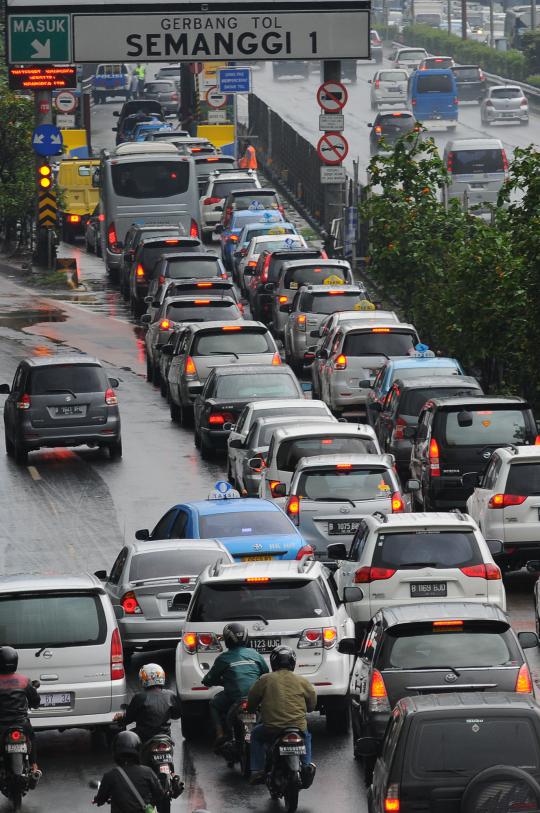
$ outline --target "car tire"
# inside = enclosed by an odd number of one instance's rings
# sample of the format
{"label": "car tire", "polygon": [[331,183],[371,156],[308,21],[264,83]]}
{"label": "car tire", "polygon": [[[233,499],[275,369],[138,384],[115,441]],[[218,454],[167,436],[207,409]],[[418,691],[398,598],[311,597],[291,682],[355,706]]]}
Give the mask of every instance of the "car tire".
{"label": "car tire", "polygon": [[14,445],[12,441],[9,437],[7,431],[6,427],[5,430],[5,445],[6,453],[8,457],[14,457],[15,450]]}
{"label": "car tire", "polygon": [[211,233],[205,232],[203,229],[201,236],[202,242],[205,244],[211,244],[212,242],[212,233],[210,232]]}
{"label": "car tire", "polygon": [[13,454],[15,462],[19,465],[27,465],[28,461],[28,450],[26,450],[20,441],[16,440],[14,444],[14,454]]}
{"label": "car tire", "polygon": [[350,729],[350,706],[348,697],[343,698],[330,698],[326,705],[325,711],[326,717],[326,727],[328,732],[332,734],[347,734]]}
{"label": "car tire", "polygon": [[113,444],[109,445],[109,456],[110,460],[116,460],[122,458],[123,451],[122,446],[122,439],[118,438]]}
{"label": "car tire", "polygon": [[194,444],[197,449],[200,449],[201,445],[201,437],[195,428],[194,435]]}
{"label": "car tire", "polygon": [[180,423],[180,409],[178,405],[174,401],[171,396],[170,400],[169,405],[171,420],[176,423]]}
{"label": "car tire", "polygon": [[[497,787],[501,789],[501,783],[510,780],[521,785],[525,784],[536,795],[536,807],[540,802],[540,786],[533,776],[523,769],[514,766],[504,765],[495,765],[481,771],[469,781],[463,792],[460,809],[461,813],[475,813],[479,808],[477,804],[480,800],[478,798],[478,791],[490,784],[493,793]],[[504,792],[499,789],[499,793]]]}
{"label": "car tire", "polygon": [[206,443],[204,439],[201,436],[200,441],[200,451],[202,459],[206,461],[213,460],[215,456],[215,451],[213,447]]}
{"label": "car tire", "polygon": [[160,393],[163,398],[167,399],[168,390],[167,386],[167,382],[165,381],[161,375],[160,376],[160,382],[159,386],[160,390]]}
{"label": "car tire", "polygon": [[152,381],[153,385],[157,387],[160,386],[161,378],[160,371],[158,365],[153,365],[152,372]]}
{"label": "car tire", "polygon": [[180,424],[184,427],[191,427],[193,424],[193,408],[190,406],[186,406],[182,404],[179,407],[179,420]]}
{"label": "car tire", "polygon": [[152,382],[153,378],[153,371],[151,363],[148,357],[146,360],[146,378],[147,382]]}

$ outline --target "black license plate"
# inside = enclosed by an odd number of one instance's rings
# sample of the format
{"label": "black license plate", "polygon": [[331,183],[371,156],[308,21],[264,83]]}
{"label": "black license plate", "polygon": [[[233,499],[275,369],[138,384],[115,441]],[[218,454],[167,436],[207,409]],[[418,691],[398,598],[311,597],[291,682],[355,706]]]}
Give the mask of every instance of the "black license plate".
{"label": "black license plate", "polygon": [[61,416],[69,416],[73,415],[76,416],[80,416],[85,415],[85,406],[80,406],[71,405],[67,406],[56,406],[56,415]]}
{"label": "black license plate", "polygon": [[253,638],[249,641],[251,648],[252,647],[262,654],[270,654],[274,648],[281,646],[281,638]]}
{"label": "black license plate", "polygon": [[328,524],[328,531],[329,535],[352,535],[358,530],[360,520],[356,521],[330,521]]}
{"label": "black license plate", "polygon": [[447,597],[447,582],[430,582],[428,583],[414,583],[410,584],[410,592],[411,598],[434,597]]}

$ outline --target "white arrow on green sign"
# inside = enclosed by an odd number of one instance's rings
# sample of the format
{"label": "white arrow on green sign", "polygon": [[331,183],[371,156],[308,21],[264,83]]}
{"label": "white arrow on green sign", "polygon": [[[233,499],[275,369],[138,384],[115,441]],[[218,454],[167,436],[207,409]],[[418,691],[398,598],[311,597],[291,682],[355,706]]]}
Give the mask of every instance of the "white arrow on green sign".
{"label": "white arrow on green sign", "polygon": [[55,63],[71,61],[71,35],[70,14],[43,15],[13,15],[9,17],[8,58],[9,63],[37,63],[50,62]]}

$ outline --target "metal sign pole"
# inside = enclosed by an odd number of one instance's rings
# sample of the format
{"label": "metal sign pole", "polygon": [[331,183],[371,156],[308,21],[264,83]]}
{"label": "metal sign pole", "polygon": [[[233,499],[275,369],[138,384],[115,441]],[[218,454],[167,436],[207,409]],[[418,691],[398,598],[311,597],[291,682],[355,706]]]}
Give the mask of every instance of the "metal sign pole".
{"label": "metal sign pole", "polygon": [[[324,190],[324,203],[323,208],[325,229],[330,234],[332,221],[335,217],[336,211],[336,206],[341,207],[343,194],[342,192],[343,184],[325,184],[323,188]],[[323,82],[332,81],[341,82],[341,60],[325,60],[323,63]]]}

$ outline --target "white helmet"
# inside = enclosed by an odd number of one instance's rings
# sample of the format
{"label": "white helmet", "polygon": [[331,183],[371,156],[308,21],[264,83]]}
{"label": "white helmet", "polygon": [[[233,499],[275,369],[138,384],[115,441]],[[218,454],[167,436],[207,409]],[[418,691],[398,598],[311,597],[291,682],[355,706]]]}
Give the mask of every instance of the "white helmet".
{"label": "white helmet", "polygon": [[166,677],[165,672],[161,666],[154,663],[146,664],[139,670],[139,679],[140,683],[143,688],[148,688],[156,686],[165,686]]}

